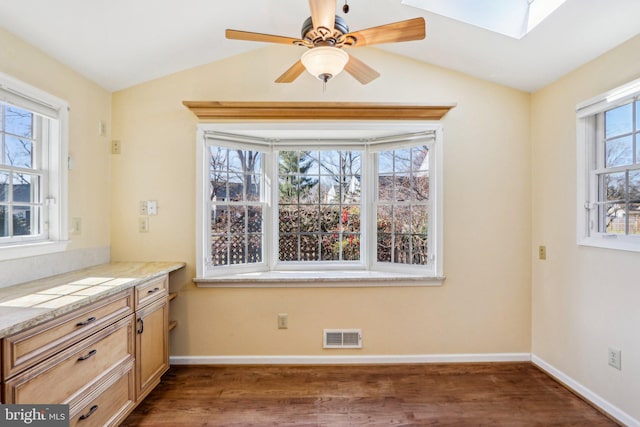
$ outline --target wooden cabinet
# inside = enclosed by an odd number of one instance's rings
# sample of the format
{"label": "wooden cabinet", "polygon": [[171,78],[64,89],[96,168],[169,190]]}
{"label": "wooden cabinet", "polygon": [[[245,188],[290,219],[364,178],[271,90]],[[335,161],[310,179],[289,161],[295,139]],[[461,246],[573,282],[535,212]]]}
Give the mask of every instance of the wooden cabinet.
{"label": "wooden cabinet", "polygon": [[138,400],[143,399],[160,381],[161,377],[169,367],[168,340],[168,314],[169,316],[167,295],[158,298],[154,301],[136,311],[137,322],[136,339],[136,395]]}
{"label": "wooden cabinet", "polygon": [[[16,328],[14,332],[2,337],[0,352],[0,389],[2,393],[2,404],[69,404],[70,426],[89,427],[93,426],[118,425],[160,381],[169,366],[169,291],[169,277],[166,273],[146,280],[138,280],[136,285],[97,300],[76,310],[47,319],[30,327]],[[123,284],[133,279],[121,279]]]}
{"label": "wooden cabinet", "polygon": [[[3,403],[18,404],[69,404],[72,425],[83,417],[83,426],[118,424],[135,406],[135,385],[134,376],[136,319],[134,315],[134,289],[129,289],[101,299],[92,304],[23,331],[4,337],[2,341],[2,385]],[[117,400],[112,397],[114,386],[122,395]]]}

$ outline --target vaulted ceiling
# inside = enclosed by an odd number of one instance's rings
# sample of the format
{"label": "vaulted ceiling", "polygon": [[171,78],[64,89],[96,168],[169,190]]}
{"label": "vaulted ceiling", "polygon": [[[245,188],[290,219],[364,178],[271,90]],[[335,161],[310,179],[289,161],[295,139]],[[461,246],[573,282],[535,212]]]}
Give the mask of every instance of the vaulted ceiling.
{"label": "vaulted ceiling", "polygon": [[[0,1],[0,26],[54,57],[111,92],[175,72],[260,48],[266,44],[225,39],[224,31],[228,28],[300,38],[301,23],[311,14],[306,0],[55,0]],[[345,18],[352,31],[421,16],[427,20],[427,36],[425,40],[376,46],[379,48],[526,91],[534,91],[640,33],[640,0],[567,0],[552,15],[521,39],[516,39],[406,5],[399,0],[348,0],[350,11],[346,16],[340,11],[344,0],[337,0],[339,14]],[[292,46],[292,58],[296,58],[303,48]],[[385,64],[370,64],[383,73]],[[282,64],[283,71],[291,64]]]}

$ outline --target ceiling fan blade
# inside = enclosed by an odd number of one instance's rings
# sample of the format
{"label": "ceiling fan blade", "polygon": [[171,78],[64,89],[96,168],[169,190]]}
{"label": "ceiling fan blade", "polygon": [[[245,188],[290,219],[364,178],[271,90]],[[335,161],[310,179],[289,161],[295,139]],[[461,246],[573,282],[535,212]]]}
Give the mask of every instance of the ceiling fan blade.
{"label": "ceiling fan blade", "polygon": [[426,26],[424,18],[420,17],[412,19],[388,24],[358,31],[348,34],[358,40],[354,47],[368,46],[376,44],[410,41],[424,39],[426,35]]}
{"label": "ceiling fan blade", "polygon": [[300,59],[298,61],[281,75],[275,82],[278,83],[290,83],[297,79],[305,70],[305,68]]}
{"label": "ceiling fan blade", "polygon": [[298,42],[301,42],[301,40],[295,38],[273,35],[243,31],[227,29],[225,33],[227,39],[264,42],[276,43],[283,44],[294,45]]}
{"label": "ceiling fan blade", "polygon": [[335,22],[336,10],[336,0],[309,0],[309,5],[314,29],[322,27],[333,30]]}
{"label": "ceiling fan blade", "polygon": [[378,78],[380,74],[360,60],[356,58],[352,55],[349,55],[349,60],[345,66],[345,71],[349,73],[361,83],[365,85]]}

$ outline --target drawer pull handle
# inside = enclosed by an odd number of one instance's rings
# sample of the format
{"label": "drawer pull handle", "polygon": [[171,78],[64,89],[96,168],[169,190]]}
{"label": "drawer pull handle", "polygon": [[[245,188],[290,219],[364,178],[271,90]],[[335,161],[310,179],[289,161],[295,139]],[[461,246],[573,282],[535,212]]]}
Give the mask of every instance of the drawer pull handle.
{"label": "drawer pull handle", "polygon": [[95,317],[90,317],[85,321],[77,323],[76,326],[80,327],[81,326],[85,326],[97,320],[97,318]]}
{"label": "drawer pull handle", "polygon": [[77,360],[80,361],[84,361],[94,356],[97,352],[97,351],[98,350],[94,349],[89,352],[89,353],[84,356],[79,357]]}
{"label": "drawer pull handle", "polygon": [[155,287],[154,289],[148,291],[148,294],[151,294],[159,291],[160,289],[159,287]]}
{"label": "drawer pull handle", "polygon": [[89,418],[94,413],[98,410],[98,405],[93,405],[87,413],[80,416],[79,419],[80,420],[85,420]]}
{"label": "drawer pull handle", "polygon": [[138,334],[142,334],[144,330],[144,323],[142,318],[140,318],[137,320],[140,326],[139,327],[137,331]]}

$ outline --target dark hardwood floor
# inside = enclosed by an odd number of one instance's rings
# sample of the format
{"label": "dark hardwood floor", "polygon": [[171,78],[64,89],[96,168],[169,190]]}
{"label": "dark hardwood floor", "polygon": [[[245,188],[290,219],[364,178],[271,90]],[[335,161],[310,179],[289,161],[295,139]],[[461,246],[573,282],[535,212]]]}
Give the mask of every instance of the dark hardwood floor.
{"label": "dark hardwood floor", "polygon": [[341,366],[175,366],[163,377],[163,381],[125,421],[122,426],[379,426],[385,425],[438,426],[612,426],[616,424],[529,363],[494,363],[490,364],[452,364]]}

